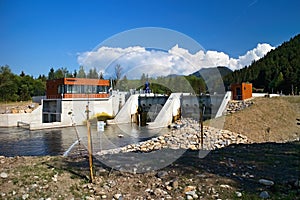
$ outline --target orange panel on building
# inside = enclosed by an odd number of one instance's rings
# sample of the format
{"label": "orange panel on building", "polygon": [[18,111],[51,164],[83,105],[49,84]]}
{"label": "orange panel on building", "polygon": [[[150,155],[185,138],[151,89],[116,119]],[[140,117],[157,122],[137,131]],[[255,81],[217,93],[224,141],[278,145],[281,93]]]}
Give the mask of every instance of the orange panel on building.
{"label": "orange panel on building", "polygon": [[252,84],[250,83],[242,83],[238,84],[231,84],[232,99],[235,100],[244,100],[252,97]]}
{"label": "orange panel on building", "polygon": [[47,81],[46,88],[46,93],[47,99],[68,98],[109,98],[108,89],[110,85],[109,80],[97,79],[74,78],[60,78],[62,79],[49,80]]}

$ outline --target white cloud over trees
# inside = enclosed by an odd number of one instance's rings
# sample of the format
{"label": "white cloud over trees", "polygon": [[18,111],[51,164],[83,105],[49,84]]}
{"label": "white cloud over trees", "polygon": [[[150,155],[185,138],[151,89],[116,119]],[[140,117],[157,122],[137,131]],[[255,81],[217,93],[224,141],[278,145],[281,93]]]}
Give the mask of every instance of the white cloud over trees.
{"label": "white cloud over trees", "polygon": [[92,67],[108,76],[114,72],[112,71],[117,64],[121,65],[123,70],[123,75],[125,75],[129,78],[139,78],[143,72],[144,73],[152,77],[161,76],[166,76],[172,74],[179,74],[188,75],[202,68],[222,66],[226,66],[233,70],[240,69],[251,64],[254,60],[258,60],[274,48],[269,44],[263,43],[258,45],[253,49],[248,51],[243,55],[242,55],[237,58],[233,58],[224,52],[212,51],[205,51],[201,50],[193,54],[187,50],[176,45],[170,49],[165,51],[159,51],[151,49],[150,50],[140,46],[134,46],[125,48],[101,47],[94,51],[79,53],[77,59],[78,63],[88,69]]}

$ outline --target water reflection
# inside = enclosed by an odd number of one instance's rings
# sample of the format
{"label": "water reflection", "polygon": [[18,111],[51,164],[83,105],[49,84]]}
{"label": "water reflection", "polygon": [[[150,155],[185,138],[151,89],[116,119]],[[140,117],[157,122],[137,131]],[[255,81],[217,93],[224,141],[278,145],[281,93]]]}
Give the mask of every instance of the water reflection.
{"label": "water reflection", "polygon": [[[77,139],[75,127],[67,127],[69,128],[51,129],[32,131],[19,128],[0,128],[0,155],[9,156],[32,156],[55,155],[62,155]],[[112,125],[106,126],[104,132],[97,132],[96,125],[92,125],[91,129],[92,135],[94,152],[104,149],[108,149],[115,148],[135,143],[160,135],[170,130],[166,129],[162,129],[148,130],[144,127],[139,127],[129,124],[124,124],[120,125]],[[87,136],[87,128],[84,126],[78,126],[77,129],[82,140],[85,145]]]}
{"label": "water reflection", "polygon": [[[149,130],[145,127],[139,127],[135,124],[121,124],[117,125],[112,125],[106,126],[104,132],[97,132],[96,125],[92,126],[91,133],[92,131],[93,148],[93,152],[97,152],[101,150],[112,149],[124,146],[131,144],[135,144],[139,142],[144,141],[156,136],[161,135],[169,131],[170,130],[166,128]],[[87,130],[79,130],[80,136],[83,139],[83,143],[87,146]],[[82,129],[86,129],[86,127],[79,127]]]}

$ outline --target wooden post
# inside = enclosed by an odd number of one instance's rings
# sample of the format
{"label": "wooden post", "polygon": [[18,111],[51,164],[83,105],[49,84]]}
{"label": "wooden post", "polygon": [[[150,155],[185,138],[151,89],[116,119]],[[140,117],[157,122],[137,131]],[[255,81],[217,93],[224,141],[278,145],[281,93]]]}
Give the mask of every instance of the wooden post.
{"label": "wooden post", "polygon": [[203,150],[203,105],[200,112],[200,125],[201,139],[201,150]]}
{"label": "wooden post", "polygon": [[93,165],[92,148],[92,144],[91,131],[90,127],[89,114],[89,105],[86,106],[87,119],[87,123],[88,139],[88,146],[89,160],[90,176],[90,182],[93,182],[94,181],[93,170]]}

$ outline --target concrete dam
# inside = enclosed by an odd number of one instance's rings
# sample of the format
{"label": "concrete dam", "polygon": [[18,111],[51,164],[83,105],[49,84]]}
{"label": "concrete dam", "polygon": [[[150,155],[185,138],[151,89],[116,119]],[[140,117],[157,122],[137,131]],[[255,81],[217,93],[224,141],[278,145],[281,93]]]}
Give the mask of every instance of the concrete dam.
{"label": "concrete dam", "polygon": [[187,118],[192,118],[196,120],[200,120],[200,113],[203,113],[203,118],[204,120],[221,116],[227,104],[230,99],[230,91],[224,94],[205,95],[195,95],[184,93],[173,93],[169,96],[165,95],[149,94],[135,94],[131,95],[116,116],[110,123],[122,124],[123,123],[136,123],[142,126],[146,126],[146,124],[148,128],[154,128],[165,127],[171,124],[178,119],[182,117]]}

